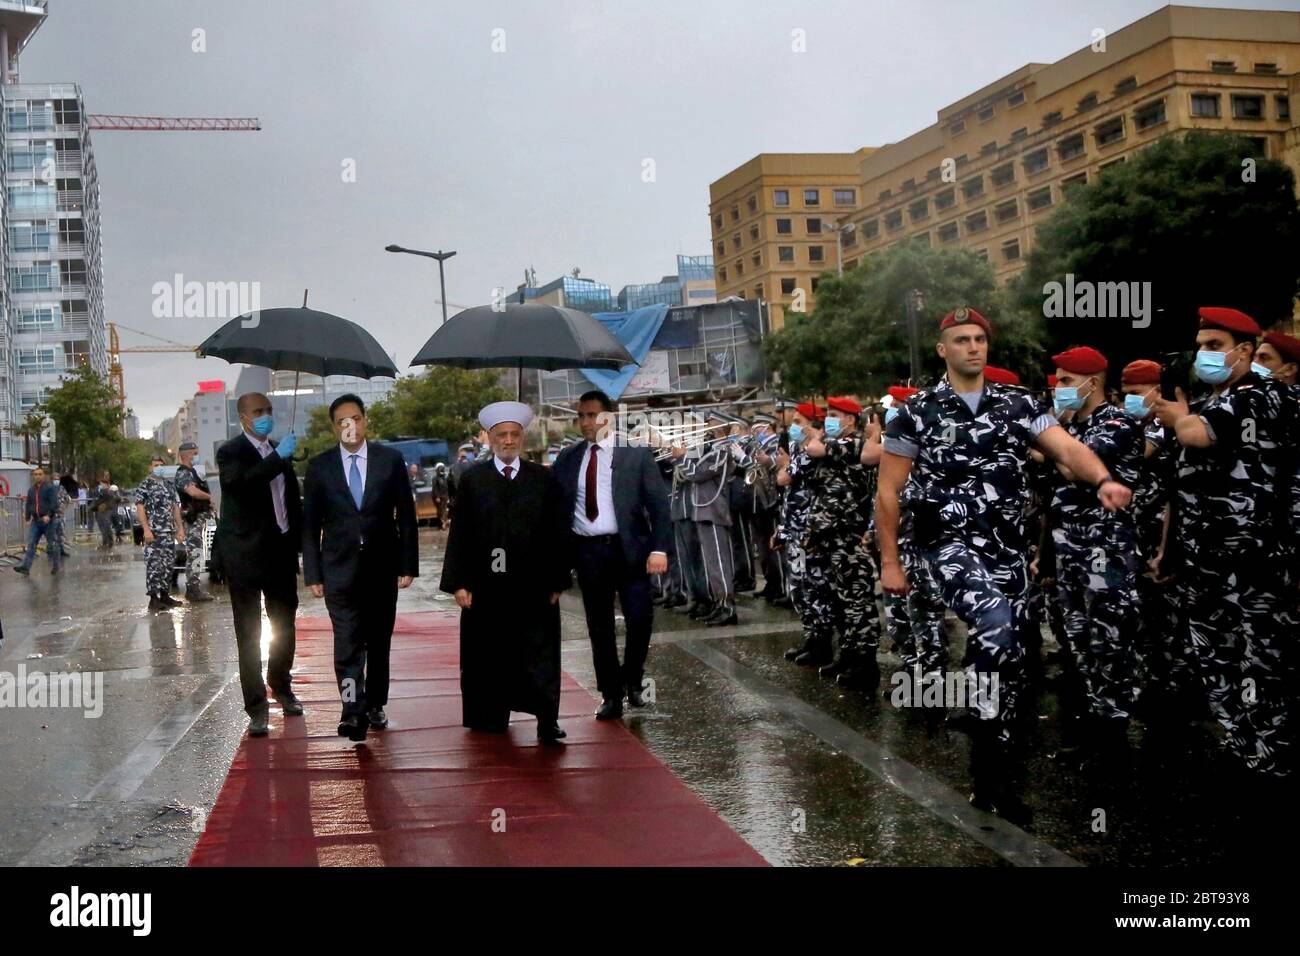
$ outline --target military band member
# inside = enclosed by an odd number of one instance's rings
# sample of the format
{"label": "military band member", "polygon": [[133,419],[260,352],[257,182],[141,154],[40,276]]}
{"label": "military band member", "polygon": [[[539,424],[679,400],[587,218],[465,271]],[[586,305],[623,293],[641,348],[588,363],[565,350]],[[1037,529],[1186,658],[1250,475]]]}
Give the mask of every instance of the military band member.
{"label": "military band member", "polygon": [[684,462],[681,479],[688,485],[685,492],[687,512],[694,527],[693,534],[698,546],[712,610],[706,614],[691,615],[714,627],[737,623],[731,531],[733,522],[727,488],[736,462],[725,439],[731,424],[730,418],[720,412],[711,412],[707,420],[712,427],[713,439]]}

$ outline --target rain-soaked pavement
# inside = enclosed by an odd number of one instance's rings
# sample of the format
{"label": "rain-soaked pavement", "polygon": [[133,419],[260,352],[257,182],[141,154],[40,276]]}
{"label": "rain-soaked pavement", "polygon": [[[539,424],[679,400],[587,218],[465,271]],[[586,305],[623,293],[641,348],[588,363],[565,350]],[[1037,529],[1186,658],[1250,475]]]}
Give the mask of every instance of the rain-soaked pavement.
{"label": "rain-soaked pavement", "polygon": [[[1210,727],[1199,729],[1192,743],[1168,744],[1135,728],[1133,761],[1128,768],[1082,771],[1051,759],[1057,743],[1056,701],[1049,692],[1037,701],[1039,732],[1033,746],[1025,794],[1036,818],[1027,832],[968,807],[968,738],[955,731],[927,729],[916,713],[845,691],[784,661],[782,653],[798,636],[793,615],[747,598],[741,604],[740,626],[704,629],[676,611],[658,610],[648,675],[654,680],[655,703],[623,718],[630,730],[770,862],[779,865],[1093,865],[1150,866],[1251,862],[1291,857],[1298,841],[1295,813],[1274,810],[1278,798],[1208,758]],[[201,831],[246,725],[239,693],[230,609],[223,588],[212,588],[219,601],[155,615],[145,611],[143,557],[128,543],[102,555],[84,535],[58,577],[41,558],[27,579],[0,562],[0,610],[7,640],[0,654],[0,672],[100,672],[104,675],[102,715],[91,720],[81,710],[25,707],[0,709],[0,865],[184,865]],[[400,612],[454,608],[436,588],[444,537],[436,529],[421,531],[422,576],[400,598]],[[564,668],[596,695],[580,599],[573,591],[563,598]],[[324,614],[324,604],[303,590],[300,614]],[[954,659],[960,656],[961,626],[950,618]],[[888,654],[881,660],[886,683],[899,662]]]}

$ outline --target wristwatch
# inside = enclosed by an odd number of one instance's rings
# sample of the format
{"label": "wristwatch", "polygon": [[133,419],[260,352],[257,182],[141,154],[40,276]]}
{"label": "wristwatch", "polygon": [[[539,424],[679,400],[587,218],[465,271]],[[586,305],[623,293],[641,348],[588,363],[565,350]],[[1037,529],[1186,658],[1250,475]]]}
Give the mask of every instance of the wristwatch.
{"label": "wristwatch", "polygon": [[1115,480],[1111,474],[1107,472],[1101,480],[1096,483],[1095,487],[1098,491],[1106,482],[1114,482]]}

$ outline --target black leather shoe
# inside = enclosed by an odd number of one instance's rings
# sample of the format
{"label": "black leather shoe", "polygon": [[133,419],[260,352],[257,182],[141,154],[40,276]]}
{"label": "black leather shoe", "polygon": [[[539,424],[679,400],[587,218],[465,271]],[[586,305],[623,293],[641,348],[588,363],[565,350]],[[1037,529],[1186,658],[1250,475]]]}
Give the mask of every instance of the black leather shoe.
{"label": "black leather shoe", "polygon": [[643,708],[649,704],[645,697],[643,690],[637,690],[629,689],[627,696],[629,706],[636,708]]}
{"label": "black leather shoe", "polygon": [[738,615],[734,608],[729,611],[720,611],[702,621],[708,626],[726,626],[738,624]]}
{"label": "black leather shoe", "polygon": [[389,722],[383,708],[377,707],[368,710],[367,714],[367,718],[370,725],[378,729],[384,729],[388,726]]}
{"label": "black leather shoe", "polygon": [[199,587],[187,587],[185,594],[186,599],[191,603],[202,603],[215,601],[213,597]]}
{"label": "black leather shoe", "polygon": [[183,602],[177,600],[169,594],[165,593],[159,596],[159,600],[161,601],[169,607],[179,607],[183,606]]}
{"label": "black leather shoe", "polygon": [[29,575],[29,569],[25,567],[21,566],[14,567],[15,572],[25,575]]}
{"label": "black leather shoe", "polygon": [[689,618],[698,620],[709,616],[717,610],[713,605],[707,604],[697,603],[690,608],[687,613]]}
{"label": "black leather shoe", "polygon": [[300,716],[305,712],[302,704],[298,698],[290,691],[272,694],[273,699],[281,706],[284,715],[289,716]]}
{"label": "black leather shoe", "polygon": [[794,663],[802,667],[819,668],[831,662],[831,652],[814,648],[805,650],[794,658]]}
{"label": "black leather shoe", "polygon": [[560,745],[563,738],[567,737],[567,733],[559,727],[558,723],[547,726],[539,726],[538,731],[538,740],[542,743],[548,745]]}
{"label": "black leather shoe", "polygon": [[873,660],[868,663],[845,667],[837,676],[836,681],[839,686],[849,690],[873,693],[879,685],[881,676],[877,663]]}
{"label": "black leather shoe", "polygon": [[268,715],[265,711],[251,716],[248,731],[250,737],[263,737],[267,735],[269,731],[269,724]]}
{"label": "black leather shoe", "polygon": [[596,713],[595,716],[597,720],[612,720],[621,718],[623,714],[622,700],[610,699],[606,699]]}
{"label": "black leather shoe", "polygon": [[354,742],[361,742],[365,740],[368,727],[368,722],[365,716],[357,714],[353,714],[344,718],[338,725],[338,735],[343,736]]}
{"label": "black leather shoe", "polygon": [[786,609],[793,609],[793,603],[791,599],[787,597],[782,597],[771,600],[771,606]]}
{"label": "black leather shoe", "polygon": [[787,649],[784,653],[785,660],[793,661],[807,650],[807,644],[802,644]]}
{"label": "black leather shoe", "polygon": [[846,665],[842,655],[830,663],[820,667],[818,671],[819,676],[830,679],[835,679],[846,670]]}
{"label": "black leather shoe", "polygon": [[682,597],[670,597],[664,601],[662,606],[665,608],[678,608],[684,606],[688,603],[686,599]]}
{"label": "black leather shoe", "polygon": [[162,611],[168,611],[171,609],[169,605],[163,602],[155,595],[151,595],[148,607],[149,611],[157,612]]}

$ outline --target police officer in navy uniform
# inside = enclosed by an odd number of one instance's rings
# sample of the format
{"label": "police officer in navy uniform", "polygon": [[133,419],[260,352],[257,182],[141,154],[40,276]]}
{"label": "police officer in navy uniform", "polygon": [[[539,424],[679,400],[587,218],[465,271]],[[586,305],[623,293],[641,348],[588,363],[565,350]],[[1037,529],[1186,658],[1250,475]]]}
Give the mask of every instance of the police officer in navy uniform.
{"label": "police officer in navy uniform", "polygon": [[968,627],[965,661],[971,680],[968,699],[972,745],[973,805],[1025,823],[1030,814],[1017,793],[1018,751],[1024,737],[1018,705],[1024,652],[1021,643],[1028,585],[1025,551],[1026,462],[1034,445],[1068,467],[1077,480],[1092,486],[1108,512],[1128,505],[1132,491],[1115,480],[1093,452],[1065,432],[1043,403],[1025,391],[984,381],[991,326],[981,313],[963,306],[943,317],[937,351],[948,367],[941,382],[908,399],[886,430],[877,504],[877,526],[882,558],[882,588],[889,593],[906,593],[908,586],[898,545],[900,492],[911,482],[908,501],[917,551],[949,607]]}

